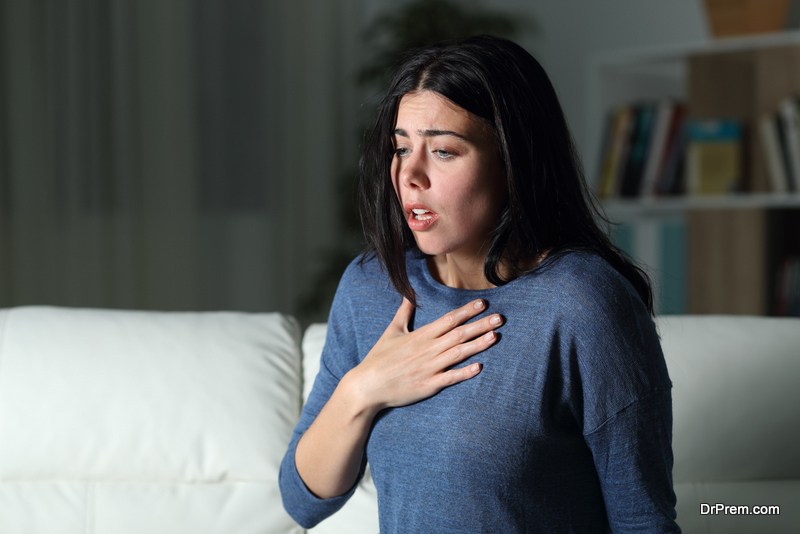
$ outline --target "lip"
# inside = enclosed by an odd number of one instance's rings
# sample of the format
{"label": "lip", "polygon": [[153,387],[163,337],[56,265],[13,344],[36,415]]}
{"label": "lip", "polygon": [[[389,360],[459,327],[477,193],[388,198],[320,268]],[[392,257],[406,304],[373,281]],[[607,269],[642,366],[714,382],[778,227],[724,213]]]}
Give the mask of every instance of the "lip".
{"label": "lip", "polygon": [[[411,231],[423,231],[429,229],[436,221],[439,217],[439,215],[424,204],[418,203],[405,203],[404,208],[407,214],[407,222]],[[414,216],[413,209],[423,209],[429,212],[431,216],[429,219],[423,220],[417,220]]]}

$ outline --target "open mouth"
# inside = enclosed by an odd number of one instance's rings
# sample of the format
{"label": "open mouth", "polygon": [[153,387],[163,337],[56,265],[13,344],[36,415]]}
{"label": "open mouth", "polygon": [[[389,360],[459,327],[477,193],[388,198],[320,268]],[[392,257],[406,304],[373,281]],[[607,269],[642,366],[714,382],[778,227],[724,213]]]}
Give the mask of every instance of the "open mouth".
{"label": "open mouth", "polygon": [[404,209],[407,214],[407,222],[411,230],[416,232],[427,230],[433,226],[439,218],[439,214],[431,210],[423,204],[414,202],[414,203],[409,202],[404,205]]}

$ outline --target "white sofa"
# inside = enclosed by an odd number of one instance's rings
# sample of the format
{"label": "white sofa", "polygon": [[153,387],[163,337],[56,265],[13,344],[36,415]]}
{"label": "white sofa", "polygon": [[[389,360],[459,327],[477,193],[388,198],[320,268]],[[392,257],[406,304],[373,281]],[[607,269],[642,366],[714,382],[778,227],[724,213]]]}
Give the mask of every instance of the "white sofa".
{"label": "white sofa", "polygon": [[[0,309],[0,534],[303,533],[283,511],[277,484],[278,465],[317,368],[326,326],[313,324],[302,337],[295,320],[278,314],[141,312],[41,307]],[[800,319],[710,316],[671,316],[656,319],[673,383],[675,476],[679,523],[685,532],[800,532]],[[345,509],[310,531],[316,534],[378,532],[375,490],[367,476]],[[780,506],[780,516],[701,514],[701,505]]]}

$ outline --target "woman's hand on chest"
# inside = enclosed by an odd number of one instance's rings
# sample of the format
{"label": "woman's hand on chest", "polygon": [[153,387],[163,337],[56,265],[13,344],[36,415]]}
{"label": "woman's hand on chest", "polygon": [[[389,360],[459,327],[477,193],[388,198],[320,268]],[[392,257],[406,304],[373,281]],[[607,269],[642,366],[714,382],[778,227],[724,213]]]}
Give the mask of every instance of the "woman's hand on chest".
{"label": "woman's hand on chest", "polygon": [[457,369],[450,368],[493,345],[497,339],[494,329],[502,325],[503,319],[499,314],[494,314],[477,321],[465,324],[469,320],[485,311],[485,301],[477,300],[450,312],[435,321],[412,332],[408,328],[414,309],[408,300],[404,299],[394,318],[378,341],[361,363],[347,374],[343,379],[352,388],[351,392],[359,397],[367,411],[374,415],[384,408],[403,406],[431,397],[444,388],[476,376],[481,371],[481,365],[477,363]]}

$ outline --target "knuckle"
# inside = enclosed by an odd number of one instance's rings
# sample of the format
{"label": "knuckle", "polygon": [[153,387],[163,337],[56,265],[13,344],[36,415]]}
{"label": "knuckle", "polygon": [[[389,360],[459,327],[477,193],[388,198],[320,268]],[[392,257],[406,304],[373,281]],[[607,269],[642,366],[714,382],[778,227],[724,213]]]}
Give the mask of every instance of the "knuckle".
{"label": "knuckle", "polygon": [[451,331],[448,335],[453,343],[460,343],[463,339],[463,333],[460,329],[456,329]]}
{"label": "knuckle", "polygon": [[448,353],[449,358],[453,360],[457,360],[460,359],[462,351],[460,346],[457,346],[452,348],[447,351],[449,354]]}
{"label": "knuckle", "polygon": [[455,325],[456,321],[455,317],[453,313],[454,312],[450,312],[443,316],[443,320],[446,326],[451,326]]}

